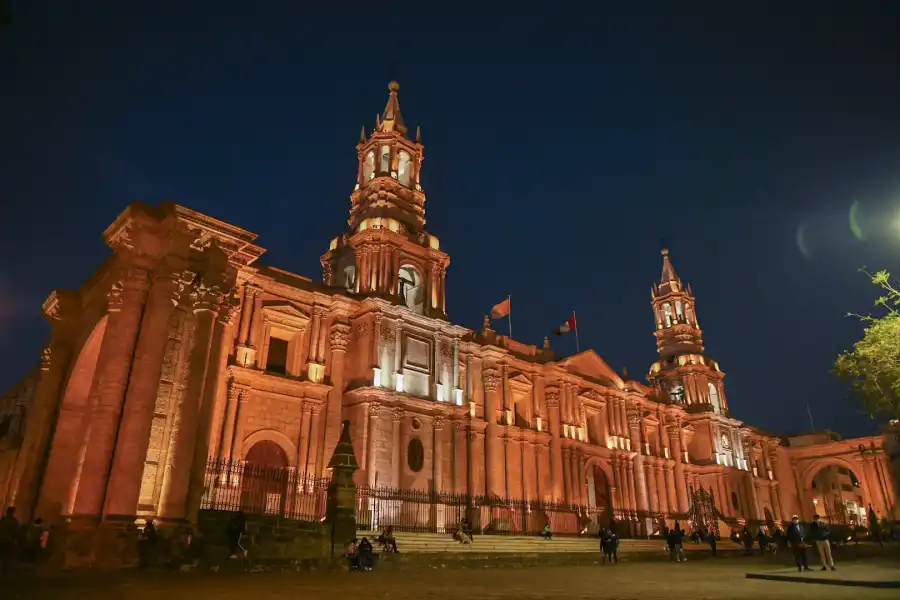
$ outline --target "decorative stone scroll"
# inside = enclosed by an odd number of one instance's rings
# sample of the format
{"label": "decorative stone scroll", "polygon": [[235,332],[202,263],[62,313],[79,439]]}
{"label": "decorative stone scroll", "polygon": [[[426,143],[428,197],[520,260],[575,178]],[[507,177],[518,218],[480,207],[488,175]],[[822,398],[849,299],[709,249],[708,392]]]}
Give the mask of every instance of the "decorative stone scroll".
{"label": "decorative stone scroll", "polygon": [[51,367],[52,361],[52,348],[48,345],[42,350],[41,357],[41,365],[40,369],[43,371],[49,371]]}
{"label": "decorative stone scroll", "polygon": [[499,375],[497,370],[493,368],[484,369],[483,376],[483,387],[486,392],[494,392],[499,388],[500,380]]}
{"label": "decorative stone scroll", "polygon": [[338,351],[345,352],[349,342],[350,327],[348,325],[341,323],[336,323],[331,327],[330,337],[330,341],[332,352]]}
{"label": "decorative stone scroll", "polygon": [[548,407],[557,407],[559,403],[559,390],[555,388],[547,388],[545,391],[545,397],[546,403]]}
{"label": "decorative stone scroll", "polygon": [[404,409],[400,408],[394,408],[392,412],[393,422],[398,423],[402,421],[405,415]]}

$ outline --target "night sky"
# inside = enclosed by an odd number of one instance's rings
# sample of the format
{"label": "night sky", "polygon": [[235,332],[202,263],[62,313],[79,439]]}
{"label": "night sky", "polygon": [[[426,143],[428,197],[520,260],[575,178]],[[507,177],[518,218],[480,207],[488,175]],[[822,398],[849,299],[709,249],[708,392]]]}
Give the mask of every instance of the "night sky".
{"label": "night sky", "polygon": [[[861,325],[845,313],[869,311],[877,292],[857,270],[900,267],[900,3],[868,2],[754,3],[756,13],[698,10],[693,14],[659,11],[567,14],[555,3],[556,17],[405,17],[346,10],[357,18],[313,17],[301,2],[10,1],[13,22],[0,32],[0,201],[3,209],[0,242],[0,389],[11,387],[37,360],[48,333],[39,305],[54,287],[80,287],[108,254],[100,233],[131,200],[171,200],[259,233],[266,263],[317,279],[330,238],[344,231],[356,169],[355,147],[362,124],[370,132],[388,97],[387,82],[400,81],[400,105],[409,128],[421,125],[426,157],[422,177],[429,228],[449,254],[448,307],[452,321],[476,329],[493,304],[512,294],[514,337],[535,344],[577,310],[582,348],[593,347],[613,367],[643,380],[656,355],[649,286],[660,277],[662,239],[669,246],[677,273],[693,286],[708,354],[721,363],[733,416],[778,434],[808,429],[807,401],[817,426],[856,436],[875,431],[875,423],[854,407],[829,371],[836,354],[860,336]],[[552,339],[559,354],[574,353],[574,337]],[[858,207],[855,237],[848,214],[855,199]]]}

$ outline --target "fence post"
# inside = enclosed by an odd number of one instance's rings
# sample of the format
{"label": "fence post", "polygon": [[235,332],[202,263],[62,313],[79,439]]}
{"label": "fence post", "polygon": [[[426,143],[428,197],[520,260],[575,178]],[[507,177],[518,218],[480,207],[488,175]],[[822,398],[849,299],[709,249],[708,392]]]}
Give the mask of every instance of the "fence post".
{"label": "fence post", "polygon": [[350,437],[350,421],[344,421],[340,438],[328,465],[332,470],[332,475],[328,490],[326,516],[326,523],[331,527],[331,555],[340,554],[343,545],[355,537],[356,531],[355,509],[356,503],[356,487],[353,481],[353,473],[359,468]]}

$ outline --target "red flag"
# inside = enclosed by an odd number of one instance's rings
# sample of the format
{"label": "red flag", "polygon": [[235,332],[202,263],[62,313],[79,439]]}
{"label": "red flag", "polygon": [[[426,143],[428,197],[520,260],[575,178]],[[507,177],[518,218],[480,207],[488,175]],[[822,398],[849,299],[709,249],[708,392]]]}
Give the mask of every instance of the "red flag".
{"label": "red flag", "polygon": [[574,311],[573,314],[565,323],[552,332],[556,335],[560,335],[573,331],[577,329],[576,317]]}
{"label": "red flag", "polygon": [[495,305],[491,310],[491,317],[494,319],[499,319],[505,317],[509,315],[511,311],[511,300],[509,296],[508,298],[501,302]]}

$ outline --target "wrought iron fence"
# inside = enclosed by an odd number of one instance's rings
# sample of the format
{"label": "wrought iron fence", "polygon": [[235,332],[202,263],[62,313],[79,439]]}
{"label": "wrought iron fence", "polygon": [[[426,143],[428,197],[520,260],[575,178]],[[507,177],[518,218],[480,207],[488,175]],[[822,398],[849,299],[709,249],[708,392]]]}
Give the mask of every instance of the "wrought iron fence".
{"label": "wrought iron fence", "polygon": [[396,531],[415,532],[449,533],[456,530],[465,517],[474,532],[515,535],[535,535],[543,531],[547,524],[554,535],[575,535],[598,532],[599,527],[607,526],[613,517],[610,511],[599,507],[595,507],[513,499],[503,499],[493,496],[481,496],[384,487],[358,486],[356,497],[356,513],[357,529],[367,531],[378,531],[390,526]]}
{"label": "wrought iron fence", "polygon": [[201,509],[233,511],[242,510],[246,513],[277,516],[290,519],[313,522],[322,520],[325,516],[328,482],[327,478],[314,477],[298,472],[293,468],[264,466],[242,461],[226,461],[211,459],[207,461]]}

